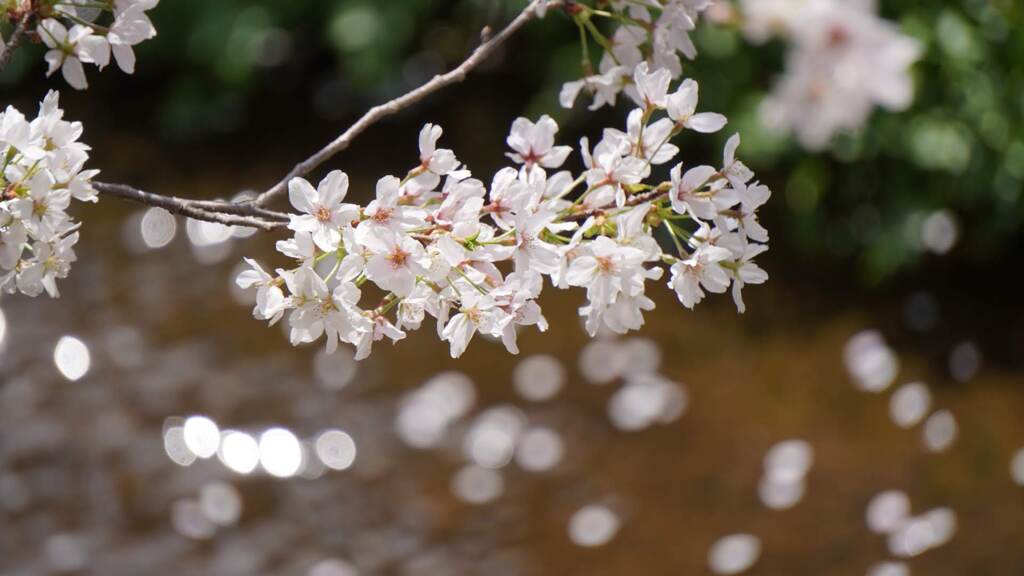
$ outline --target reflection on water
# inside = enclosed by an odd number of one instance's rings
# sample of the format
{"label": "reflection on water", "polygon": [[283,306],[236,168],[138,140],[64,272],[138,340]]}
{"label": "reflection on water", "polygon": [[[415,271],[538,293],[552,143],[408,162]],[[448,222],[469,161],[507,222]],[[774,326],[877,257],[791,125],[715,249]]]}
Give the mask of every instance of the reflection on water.
{"label": "reflection on water", "polygon": [[[573,297],[551,290],[542,299],[553,330],[522,339],[523,356],[510,358],[498,344],[482,343],[456,363],[435,338],[412,336],[412,345],[382,349],[358,365],[349,349],[330,356],[318,348],[292,348],[248,317],[246,296],[232,290],[231,273],[241,251],[270,253],[271,239],[239,229],[179,220],[163,212],[100,205],[82,242],[81,261],[59,301],[5,299],[0,316],[0,576],[71,573],[108,576],[144,574],[351,576],[357,574],[766,574],[1010,574],[1024,563],[1019,506],[1024,475],[1023,392],[1016,377],[983,368],[979,346],[964,340],[939,368],[903,351],[852,313],[804,315],[782,288],[766,289],[745,318],[722,306],[690,314],[666,299],[637,337],[588,341],[578,328]],[[923,333],[936,322],[937,304],[921,295],[907,304],[909,330]]]}

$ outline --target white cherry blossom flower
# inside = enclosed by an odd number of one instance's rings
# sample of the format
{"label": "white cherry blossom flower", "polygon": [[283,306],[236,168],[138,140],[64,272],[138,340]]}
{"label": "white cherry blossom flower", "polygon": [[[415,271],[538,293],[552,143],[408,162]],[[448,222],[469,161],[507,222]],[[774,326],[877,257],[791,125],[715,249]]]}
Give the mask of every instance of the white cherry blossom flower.
{"label": "white cherry blossom flower", "polygon": [[557,269],[559,258],[557,247],[542,239],[542,235],[549,227],[553,225],[557,215],[547,210],[542,210],[534,213],[522,212],[515,215],[515,268],[517,272],[525,272],[531,270],[544,273],[551,273]]}
{"label": "white cherry blossom flower", "polygon": [[590,206],[601,207],[613,199],[618,206],[625,205],[626,193],[623,186],[637,184],[643,179],[648,171],[647,162],[629,154],[629,145],[618,138],[604,138],[595,146],[592,155],[588,149],[587,138],[582,138],[580,147],[584,157],[584,163],[588,169],[584,176],[594,198],[588,198]]}
{"label": "white cherry blossom flower", "polygon": [[119,9],[116,17],[107,34],[107,39],[114,57],[120,69],[127,74],[133,74],[136,60],[132,47],[156,36],[156,31],[146,13],[148,3],[136,3],[124,9]]}
{"label": "white cherry blossom flower", "polygon": [[591,308],[584,313],[587,318],[587,328],[591,335],[595,335],[602,325],[617,334],[623,334],[633,330],[638,330],[644,325],[643,312],[655,309],[655,303],[642,293],[635,296],[620,294],[612,304],[602,309]]}
{"label": "white cherry blossom flower", "polygon": [[392,292],[401,297],[409,294],[412,290],[417,276],[425,274],[430,266],[430,260],[420,243],[411,237],[400,235],[384,230],[366,229],[361,226],[357,230],[357,239],[374,253],[366,263],[365,274],[383,289]]}
{"label": "white cherry blossom flower", "polygon": [[704,133],[715,133],[725,126],[727,120],[725,116],[715,113],[695,113],[698,102],[698,82],[686,78],[675,92],[667,97],[667,108],[669,117],[678,124],[694,131]]}
{"label": "white cherry blossom flower", "polygon": [[642,203],[619,215],[616,219],[617,231],[616,241],[619,245],[638,249],[643,255],[645,261],[653,261],[661,259],[662,251],[646,225],[646,219],[651,210],[651,203]]}
{"label": "white cherry blossom flower", "polygon": [[427,123],[421,130],[419,137],[420,164],[418,168],[419,174],[415,176],[415,180],[426,188],[433,188],[437,186],[441,177],[454,172],[459,168],[459,163],[453,151],[449,149],[437,148],[436,144],[443,132],[440,126]]}
{"label": "white cherry blossom flower", "polygon": [[25,245],[28,240],[28,234],[21,222],[17,220],[8,212],[0,210],[0,270],[13,270],[20,260]]}
{"label": "white cherry blossom flower", "polygon": [[30,160],[38,160],[44,158],[46,153],[38,139],[31,123],[27,121],[24,115],[12,106],[8,106],[0,116],[0,146],[10,146]]}
{"label": "white cherry blossom flower", "polygon": [[406,333],[397,327],[388,320],[386,316],[378,314],[373,317],[371,329],[362,332],[356,344],[356,352],[354,356],[355,361],[364,359],[370,355],[373,342],[380,341],[386,337],[391,339],[393,343],[406,337]]}
{"label": "white cherry blossom flower", "polygon": [[362,330],[368,329],[369,321],[356,308],[360,293],[359,289],[352,283],[341,283],[332,293],[322,278],[311,268],[301,267],[293,274],[284,274],[285,281],[291,295],[291,303],[294,308],[289,320],[291,329],[290,337],[293,345],[318,340],[321,336],[325,336],[327,353],[333,353],[336,349],[339,341],[353,343],[360,337]]}
{"label": "white cherry blossom flower", "polygon": [[317,248],[313,240],[312,232],[300,232],[295,234],[292,238],[277,241],[276,246],[277,250],[290,258],[297,260],[301,265],[312,267],[317,254]]}
{"label": "white cherry blossom flower", "polygon": [[727,273],[718,263],[731,258],[732,254],[728,249],[708,244],[704,244],[699,246],[690,257],[685,260],[681,260],[672,265],[669,283],[676,293],[681,303],[686,307],[691,309],[697,304],[703,300],[705,294],[702,289],[715,293],[724,293],[729,287],[730,279]]}
{"label": "white cherry blossom flower", "polygon": [[789,41],[785,72],[778,82],[771,96],[762,103],[762,119],[768,127],[783,133],[792,132],[805,148],[816,150],[826,147],[837,132],[857,130],[864,124],[876,106],[891,110],[903,110],[911,103],[914,89],[910,68],[921,57],[922,49],[917,41],[903,33],[893,23],[878,17],[876,2],[869,0],[848,1],[818,0],[811,2],[796,0],[745,0],[742,5],[745,15],[747,36],[757,43],[777,34]]}
{"label": "white cherry blossom flower", "polygon": [[746,188],[746,192],[741,201],[741,213],[740,224],[749,239],[759,242],[769,242],[768,231],[759,223],[757,216],[757,210],[769,200],[771,193],[770,189],[761,183],[755,182]]}
{"label": "white cherry blossom flower", "polygon": [[486,190],[481,181],[474,179],[462,179],[448,178],[443,191],[444,199],[432,215],[435,222],[449,227],[454,235],[459,238],[468,238],[480,232],[480,215],[484,205],[484,198]]}
{"label": "white cherry blossom flower", "polygon": [[425,225],[424,213],[422,209],[401,204],[401,182],[396,176],[384,176],[376,184],[376,198],[369,203],[363,212],[367,220],[361,225],[380,227],[396,232],[417,228]]}
{"label": "white cherry blossom flower", "polygon": [[54,180],[48,171],[39,171],[28,183],[28,191],[26,197],[15,200],[12,204],[12,208],[32,235],[37,238],[49,238],[54,236],[69,220],[66,210],[70,204],[71,199],[70,192],[66,189],[53,190]]}
{"label": "white cherry blossom flower", "polygon": [[638,94],[637,104],[645,108],[666,108],[668,101],[668,91],[672,76],[668,69],[662,68],[650,71],[647,62],[642,62],[635,68],[634,75],[635,88]]}
{"label": "white cherry blossom flower", "polygon": [[625,66],[616,66],[598,75],[593,75],[580,80],[565,83],[560,92],[559,99],[561,106],[571,109],[580,92],[584,88],[593,95],[593,101],[589,108],[594,111],[605,105],[615,106],[618,94],[623,90],[625,83],[631,76],[631,69]]}
{"label": "white cherry blossom flower", "polygon": [[571,146],[555,146],[554,141],[558,128],[557,124],[549,115],[544,115],[535,123],[525,118],[518,118],[513,122],[511,131],[506,141],[513,152],[505,154],[516,163],[524,164],[527,171],[536,165],[551,169],[560,167],[571,152]]}
{"label": "white cherry blossom flower", "polygon": [[475,333],[479,331],[489,334],[493,332],[498,320],[494,301],[492,297],[486,294],[481,294],[472,287],[464,286],[460,296],[460,306],[457,314],[449,319],[442,332],[442,339],[449,342],[451,358],[457,358],[463,354]]}
{"label": "white cherry blossom flower", "polygon": [[575,258],[570,265],[567,277],[568,285],[586,287],[588,298],[592,304],[601,307],[609,305],[621,291],[634,295],[642,286],[644,254],[636,248],[621,246],[612,239],[601,236],[588,245],[589,249],[586,253]]}
{"label": "white cherry blossom flower", "polygon": [[506,230],[514,228],[513,213],[523,209],[528,200],[529,192],[521,182],[518,169],[506,167],[498,171],[493,178],[489,194],[489,204],[483,208],[490,214],[492,219],[499,228]]}
{"label": "white cherry blossom flower", "polygon": [[79,90],[85,90],[88,86],[82,63],[94,63],[101,69],[109,63],[110,53],[110,46],[106,38],[95,34],[92,28],[77,24],[69,30],[58,19],[48,18],[42,21],[37,29],[40,38],[50,50],[44,55],[49,67],[46,75],[51,75],[60,68],[64,77],[71,86]]}
{"label": "white cherry blossom flower", "polygon": [[742,289],[747,284],[761,284],[768,280],[768,274],[754,262],[753,258],[767,250],[768,246],[763,244],[745,243],[742,252],[736,261],[730,263],[731,265],[727,269],[732,280],[732,295],[738,311],[741,313],[745,312],[746,307],[742,297]]}
{"label": "white cherry blossom flower", "polygon": [[673,144],[669,143],[674,127],[673,121],[663,118],[644,126],[643,122],[644,114],[642,109],[634,109],[627,117],[627,132],[611,128],[606,128],[603,139],[624,144],[630,151],[631,155],[644,161],[639,174],[641,178],[646,176],[646,165],[658,165],[668,162],[678,154],[679,148]]}
{"label": "white cherry blossom flower", "polygon": [[670,198],[674,212],[681,214],[688,214],[697,219],[714,220],[722,210],[728,209],[740,201],[740,196],[732,189],[721,185],[722,180],[714,180],[719,173],[714,167],[704,165],[692,168],[682,174],[682,164],[677,164],[670,172],[672,186],[670,192]]}
{"label": "white cherry blossom flower", "polygon": [[360,217],[358,206],[343,203],[349,184],[348,176],[343,172],[336,170],[328,174],[315,190],[305,178],[294,177],[288,184],[290,202],[293,207],[300,211],[301,215],[292,215],[288,227],[297,232],[310,232],[317,247],[326,252],[332,252],[337,250],[341,237],[341,229]]}
{"label": "white cherry blossom flower", "polygon": [[720,172],[725,176],[734,190],[742,196],[745,192],[747,183],[753,178],[753,172],[741,161],[736,158],[735,153],[740,143],[740,138],[739,134],[735,134],[727,140],[723,154],[723,167]]}
{"label": "white cherry blossom flower", "polygon": [[73,248],[79,238],[79,234],[75,232],[50,242],[38,242],[33,245],[34,260],[17,275],[17,286],[20,291],[30,296],[38,295],[44,289],[50,297],[57,298],[60,294],[55,280],[66,278],[70,270],[70,265],[78,259]]}
{"label": "white cherry blossom flower", "polygon": [[495,289],[491,294],[497,304],[507,315],[507,321],[501,331],[501,339],[507,350],[513,354],[518,354],[517,335],[517,326],[537,326],[538,330],[542,332],[547,331],[548,323],[535,299],[539,296],[543,285],[542,275],[532,271],[525,271],[512,273],[506,277],[504,284]]}
{"label": "white cherry blossom flower", "polygon": [[247,290],[257,286],[257,293],[256,304],[253,310],[254,317],[260,320],[267,320],[271,326],[276,323],[283,315],[289,304],[280,286],[284,283],[283,278],[279,279],[269,274],[254,259],[244,258],[245,262],[250,266],[249,270],[242,271],[236,278],[236,283],[240,289]]}

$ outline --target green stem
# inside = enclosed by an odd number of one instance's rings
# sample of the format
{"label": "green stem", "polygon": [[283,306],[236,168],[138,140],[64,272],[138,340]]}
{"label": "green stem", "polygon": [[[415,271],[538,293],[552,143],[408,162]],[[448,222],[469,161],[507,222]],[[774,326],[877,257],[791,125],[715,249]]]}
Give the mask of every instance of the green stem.
{"label": "green stem", "polygon": [[664,223],[668,230],[675,246],[680,257],[687,253],[683,248],[680,242],[675,228],[669,220],[665,220]]}
{"label": "green stem", "polygon": [[465,272],[459,267],[454,268],[459,275],[469,283],[479,292],[483,295],[487,295],[488,293],[486,290],[471,280]]}

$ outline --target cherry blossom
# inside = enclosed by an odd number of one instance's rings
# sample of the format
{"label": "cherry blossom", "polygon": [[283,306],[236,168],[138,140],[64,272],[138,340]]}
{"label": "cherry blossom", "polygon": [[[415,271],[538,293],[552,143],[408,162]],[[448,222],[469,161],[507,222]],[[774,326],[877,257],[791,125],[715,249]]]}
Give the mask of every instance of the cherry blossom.
{"label": "cherry blossom", "polygon": [[254,286],[258,287],[256,305],[253,312],[254,317],[261,320],[268,320],[271,325],[275,324],[282,316],[287,306],[287,302],[281,287],[283,280],[269,274],[254,260],[250,258],[243,259],[252,268],[239,274],[236,279],[236,283],[241,289],[246,290]]}
{"label": "cherry blossom", "polygon": [[725,270],[717,264],[730,258],[732,254],[728,249],[711,245],[703,245],[698,247],[688,259],[679,261],[672,265],[670,284],[675,291],[681,303],[689,309],[703,300],[705,294],[702,289],[717,293],[723,293],[729,288],[730,280]]}
{"label": "cherry blossom", "polygon": [[506,154],[515,162],[522,163],[528,169],[536,165],[546,168],[557,168],[561,166],[571,152],[571,146],[554,146],[554,139],[559,127],[549,115],[544,115],[535,123],[525,118],[519,118],[513,122],[512,128],[507,140],[508,145],[514,152]]}
{"label": "cherry blossom", "polygon": [[96,193],[90,181],[99,171],[85,169],[89,147],[77,140],[83,133],[81,123],[64,121],[57,91],[50,91],[41,103],[38,116],[30,122],[16,109],[10,106],[0,114],[0,157],[5,158],[3,171],[0,175],[0,188],[5,192],[0,199],[0,290],[7,293],[20,292],[29,296],[37,296],[45,291],[51,298],[60,296],[57,281],[66,277],[77,257],[73,248],[79,238],[78,225],[68,213],[73,200],[96,202]]}
{"label": "cherry blossom", "polygon": [[695,80],[685,78],[677,91],[667,97],[667,115],[679,125],[698,132],[711,133],[719,131],[726,123],[726,119],[723,115],[715,113],[696,113],[699,86]]}
{"label": "cherry blossom", "polygon": [[[508,137],[513,165],[498,169],[487,186],[459,164],[453,151],[439,147],[442,128],[428,123],[420,132],[418,155],[404,178],[385,176],[378,180],[374,198],[364,209],[342,203],[349,182],[343,172],[332,171],[316,187],[298,177],[289,184],[297,214],[290,217],[294,238],[277,242],[278,250],[296,266],[271,275],[252,263],[238,278],[239,285],[257,289],[256,318],[272,320],[288,314],[293,345],[324,339],[331,351],[342,341],[357,346],[356,358],[367,357],[376,341],[401,341],[409,331],[421,328],[428,316],[435,318],[438,337],[448,343],[451,356],[462,355],[478,332],[500,340],[511,353],[518,352],[518,331],[528,328],[544,331],[549,327],[539,301],[546,282],[558,289],[583,288],[588,301],[578,310],[591,336],[602,330],[622,333],[640,328],[656,304],[647,294],[648,282],[662,280],[666,265],[672,270],[668,284],[688,309],[702,300],[706,292],[723,293],[732,285],[738,309],[743,311],[742,287],[764,281],[768,275],[753,261],[768,239],[755,214],[771,194],[737,157],[738,137],[727,140],[721,169],[702,164],[686,171],[677,163],[660,182],[654,169],[679,155],[679,148],[670,142],[686,125],[668,116],[673,94],[693,94],[694,85],[684,82],[673,91],[665,73],[640,73],[645,104],[629,113],[624,130],[607,128],[592,150],[586,137],[580,141],[581,173],[564,170],[548,176],[547,170],[562,166],[570,152],[554,142],[559,128],[552,118],[515,120]],[[369,282],[384,296],[368,306],[360,288]],[[654,234],[667,231],[675,250],[666,252]]]}
{"label": "cherry blossom", "polygon": [[82,63],[94,63],[101,69],[109,63],[110,53],[110,45],[104,37],[93,34],[92,28],[77,24],[68,29],[58,20],[50,18],[44,20],[39,26],[39,34],[41,39],[50,50],[45,55],[45,59],[49,66],[47,73],[48,76],[60,69],[65,80],[73,87],[82,91],[88,87]]}
{"label": "cherry blossom", "polygon": [[315,190],[309,182],[301,178],[296,178],[289,182],[289,198],[293,207],[300,211],[302,215],[293,215],[288,227],[297,232],[308,232],[312,234],[312,238],[317,247],[326,252],[335,251],[341,239],[341,228],[359,217],[359,209],[355,204],[343,204],[348,188],[348,176],[340,171],[332,171]]}
{"label": "cherry blossom", "polygon": [[921,56],[922,50],[918,42],[900,31],[894,24],[878,17],[876,2],[831,0],[745,0],[740,4],[744,13],[746,34],[753,42],[762,42],[773,36],[785,37],[790,46],[786,61],[786,70],[762,108],[766,125],[784,133],[792,132],[803,146],[815,150],[827,146],[836,132],[855,130],[864,124],[875,105],[890,110],[904,110],[910,103],[914,92],[910,68]]}
{"label": "cherry blossom", "polygon": [[[156,30],[146,12],[156,7],[159,0],[115,0],[111,2],[97,2],[80,7],[73,3],[58,3],[40,20],[35,32],[48,49],[44,57],[48,65],[47,76],[51,75],[59,69],[69,85],[78,90],[86,90],[88,83],[83,64],[93,64],[102,70],[110,63],[111,54],[121,70],[129,74],[134,73],[135,59],[133,47],[156,36]],[[108,22],[104,26],[99,21]]]}
{"label": "cherry blossom", "polygon": [[[239,220],[291,234],[275,243],[282,263],[265,267],[249,257],[234,282],[243,290],[256,290],[253,317],[272,325],[286,319],[292,345],[322,342],[331,353],[342,343],[354,346],[357,360],[367,357],[377,341],[398,342],[431,319],[453,358],[464,353],[477,332],[500,341],[510,353],[517,353],[520,330],[549,328],[540,300],[545,284],[557,289],[582,288],[587,300],[578,310],[591,336],[603,330],[621,333],[639,329],[656,304],[647,292],[649,281],[661,281],[669,268],[668,285],[686,308],[731,287],[738,311],[744,311],[743,287],[764,282],[768,275],[753,259],[767,249],[768,236],[757,215],[772,194],[737,156],[739,135],[727,140],[720,169],[696,162],[685,170],[675,138],[686,130],[707,134],[724,128],[726,118],[713,112],[698,112],[698,83],[682,77],[681,59],[696,55],[689,36],[708,0],[665,0],[661,2],[611,3],[599,10],[582,4],[563,6],[582,31],[604,47],[596,71],[588,60],[582,79],[564,84],[559,100],[569,107],[584,90],[591,96],[591,109],[618,102],[622,92],[636,104],[621,126],[603,128],[594,144],[581,138],[578,150],[582,166],[567,164],[574,147],[558,143],[559,124],[549,115],[514,120],[506,139],[508,164],[486,179],[477,178],[441,140],[444,129],[434,123],[422,126],[406,174],[380,176],[367,206],[345,203],[350,187],[363,188],[339,168],[327,172],[315,185],[304,177],[312,171],[306,163],[261,197],[287,192],[293,213],[269,211],[257,198],[250,204],[178,200],[200,219],[236,224]],[[91,184],[98,171],[86,168],[90,149],[80,142],[82,125],[64,120],[56,93],[49,93],[32,121],[10,106],[0,116],[0,157],[5,158],[0,185],[0,289],[58,297],[57,281],[70,273],[80,226],[68,213],[74,200],[92,202],[115,185]],[[47,12],[35,28],[46,47],[50,75],[59,68],[71,85],[82,90],[87,84],[83,64],[105,67],[112,56],[123,72],[135,71],[135,46],[157,34],[147,13],[159,0],[114,0],[86,10],[73,3]],[[589,18],[619,18],[610,41]],[[344,135],[331,146],[348,145]],[[542,17],[546,4],[533,4]]]}

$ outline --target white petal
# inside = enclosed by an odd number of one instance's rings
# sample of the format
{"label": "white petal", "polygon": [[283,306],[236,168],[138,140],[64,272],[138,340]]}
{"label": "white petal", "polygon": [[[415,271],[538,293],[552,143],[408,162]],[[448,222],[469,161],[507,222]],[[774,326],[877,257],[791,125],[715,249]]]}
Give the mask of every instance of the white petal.
{"label": "white petal", "polygon": [[78,90],[85,90],[88,86],[83,67],[79,59],[73,56],[67,56],[62,66],[62,73],[66,81],[74,88]]}
{"label": "white petal", "polygon": [[715,113],[700,113],[692,116],[686,123],[686,127],[697,132],[706,133],[713,133],[718,131],[725,126],[727,120],[725,116]]}

